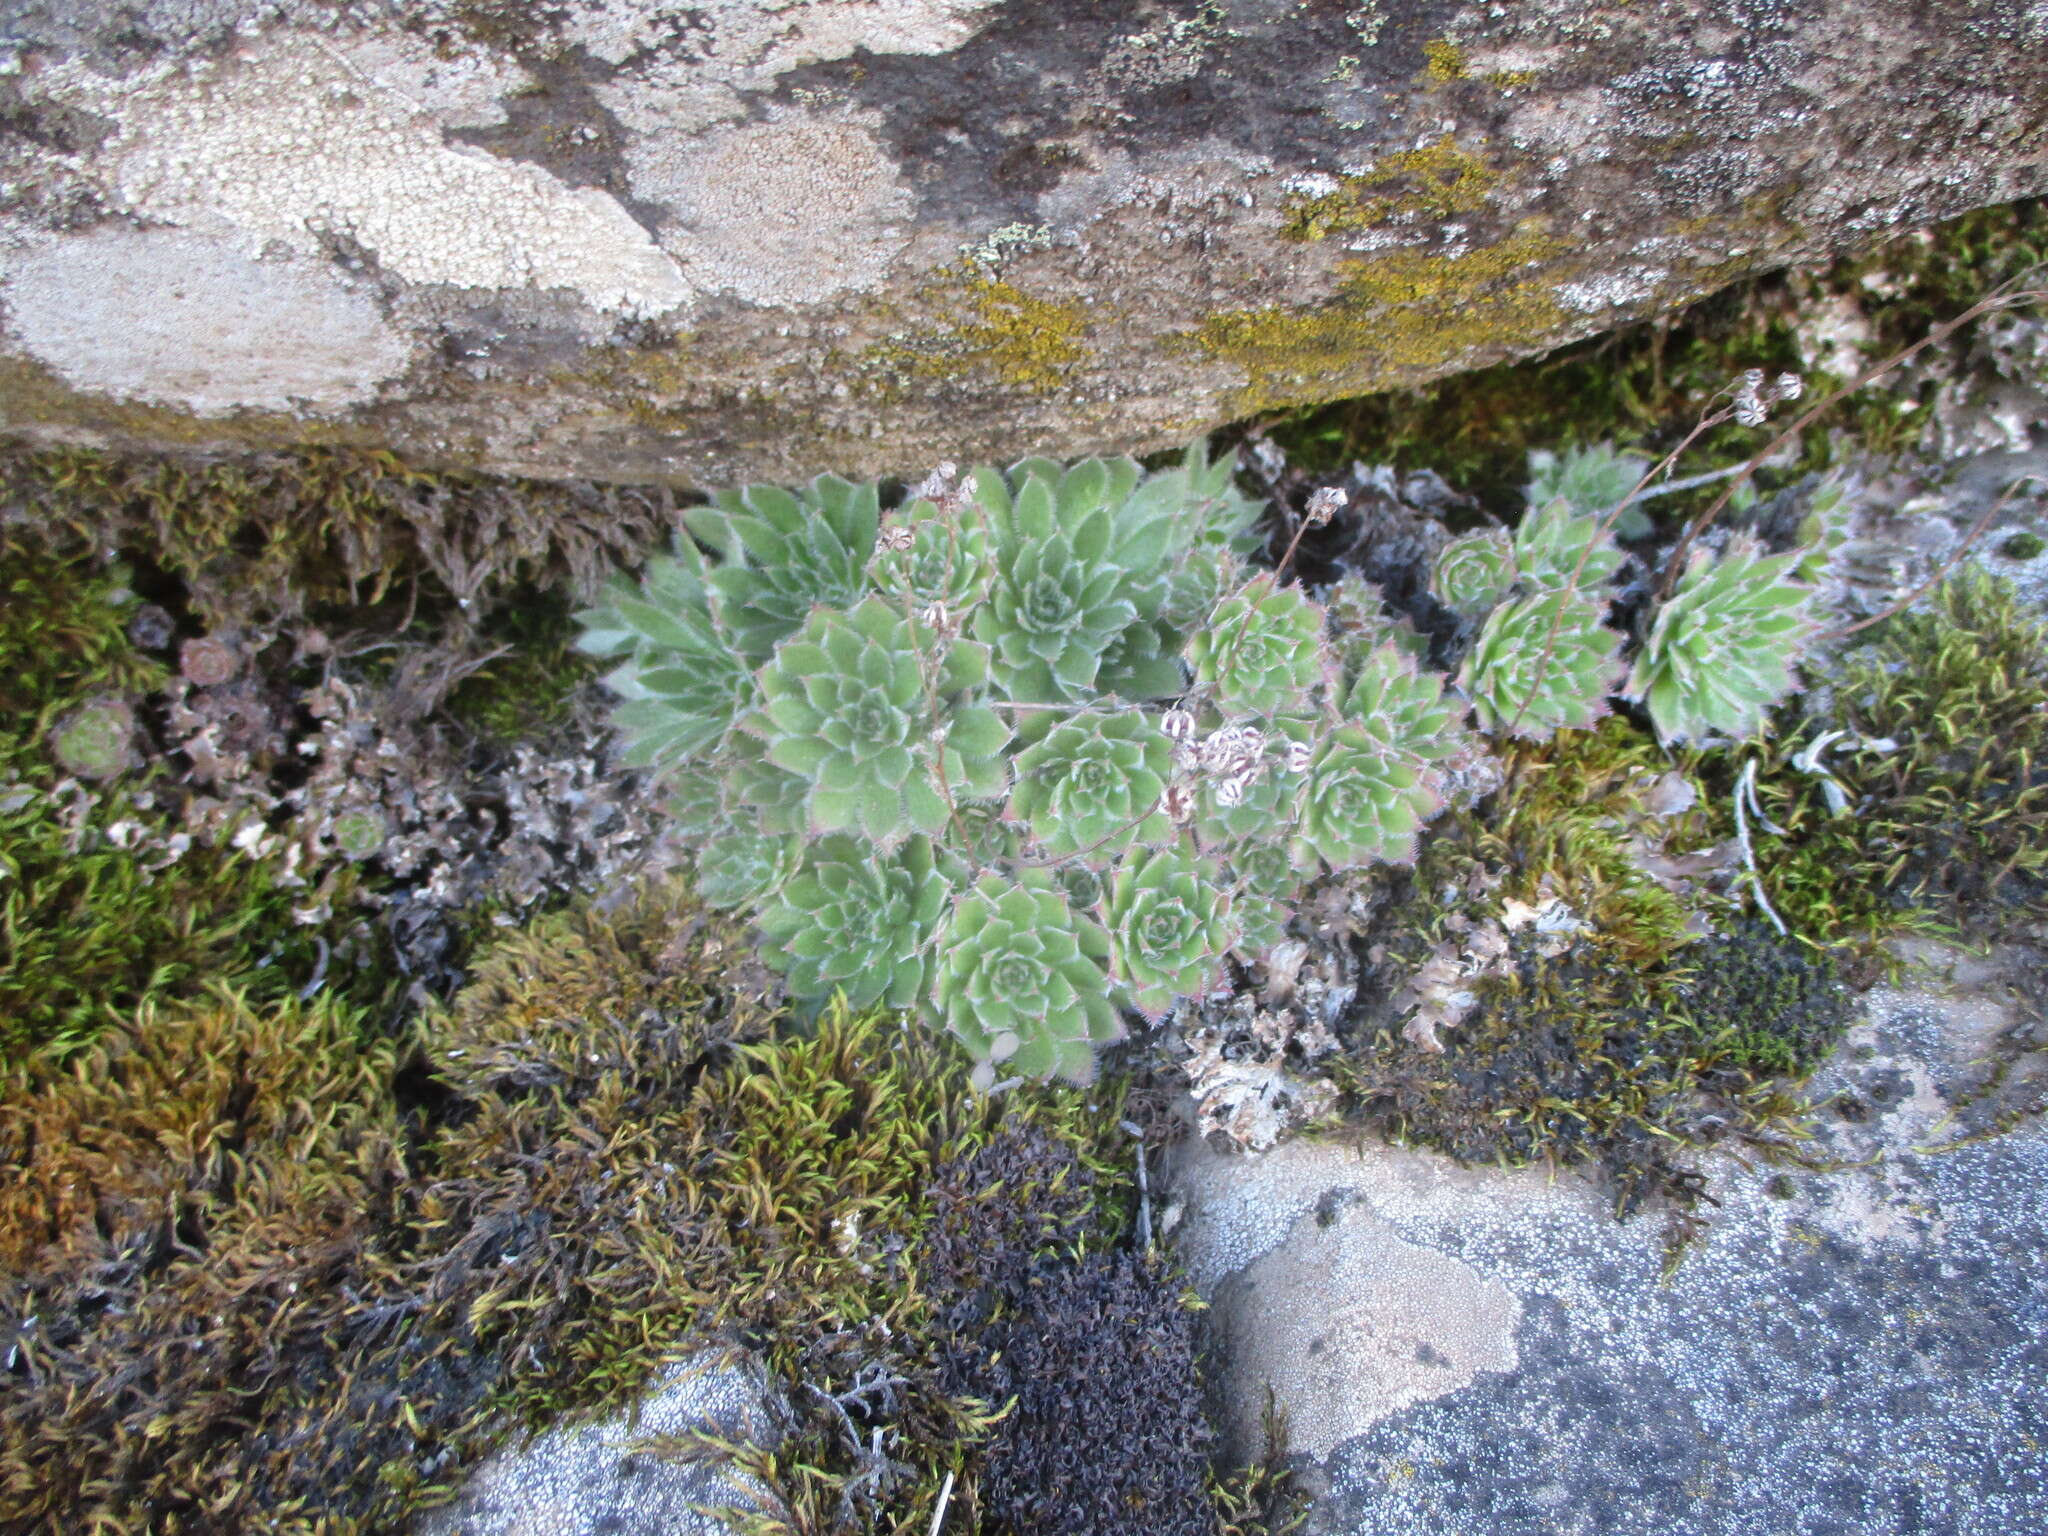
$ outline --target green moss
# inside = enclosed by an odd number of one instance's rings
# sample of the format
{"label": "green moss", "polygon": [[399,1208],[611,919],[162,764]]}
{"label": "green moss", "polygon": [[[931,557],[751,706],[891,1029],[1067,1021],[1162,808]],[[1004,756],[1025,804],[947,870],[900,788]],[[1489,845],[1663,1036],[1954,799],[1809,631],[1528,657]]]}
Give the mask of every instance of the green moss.
{"label": "green moss", "polygon": [[1397,214],[1416,213],[1439,221],[1480,209],[1500,177],[1478,157],[1460,148],[1448,133],[1434,144],[1382,156],[1366,173],[1344,177],[1339,190],[1311,198],[1297,196],[1288,204],[1281,234],[1290,240],[1313,241],[1366,230]]}
{"label": "green moss", "polygon": [[1757,850],[1769,894],[1789,924],[1816,939],[1878,935],[1900,925],[1995,931],[2048,912],[2048,626],[2024,612],[2009,584],[1974,571],[1945,582],[1925,609],[1893,617],[1847,659],[1834,685],[1837,723],[1870,740],[1894,740],[1896,751],[1830,753],[1824,761],[1847,797],[1849,815],[1833,816],[1819,782],[1789,766],[1808,732],[1782,742],[1760,775],[1765,808],[1787,835],[1758,834]]}
{"label": "green moss", "polygon": [[418,469],[390,452],[319,448],[247,456],[230,461],[73,448],[42,449],[0,446],[0,465],[29,515],[24,525],[0,531],[0,549],[120,549],[180,580],[187,600],[212,627],[261,625],[326,607],[359,609],[410,576],[428,575],[476,617],[516,584],[594,583],[616,563],[641,552],[654,536],[659,516],[651,502],[603,488]]}
{"label": "green moss", "polygon": [[1487,817],[1467,824],[1463,847],[1472,857],[1509,872],[1500,893],[1534,903],[1545,890],[1558,896],[1599,930],[1603,947],[1638,964],[1652,964],[1671,957],[1689,938],[1689,905],[1647,873],[1642,862],[1644,848],[1692,849],[1710,841],[1707,813],[1698,807],[1677,816],[1646,818],[1642,803],[1650,784],[1674,771],[1696,784],[1683,760],[1675,763],[1643,732],[1616,716],[1589,732],[1563,732],[1545,747],[1514,746],[1507,755],[1508,780]]}
{"label": "green moss", "polygon": [[[1742,918],[1733,902],[1675,894],[1648,873],[1653,861],[1715,846],[1725,836],[1706,797],[1713,763],[1695,753],[1672,758],[1624,719],[1611,717],[1598,728],[1510,752],[1504,785],[1481,806],[1452,815],[1425,840],[1418,862],[1367,938],[1375,958],[1361,995],[1384,999],[1365,1008],[1333,1072],[1355,1120],[1472,1162],[1583,1164],[1606,1180],[1623,1215],[1656,1196],[1687,1212],[1703,1186],[1676,1154],[1732,1136],[1770,1146],[1796,1134],[1801,1110],[1789,1084],[1822,1061],[1847,1019],[1846,1001],[1827,956]],[[1511,901],[1539,907],[1555,896],[1587,930],[1547,941],[1536,928],[1509,929],[1506,974],[1481,975],[1477,1008],[1440,1032],[1441,1055],[1409,1043],[1393,999],[1441,944],[1467,945],[1477,926],[1500,923]],[[1670,774],[1682,776],[1699,798],[1679,814],[1649,813],[1670,800]],[[1700,937],[1702,914],[1717,931]]]}
{"label": "green moss", "polygon": [[190,997],[221,978],[246,983],[258,997],[273,997],[302,983],[316,966],[316,940],[292,918],[293,899],[264,866],[230,850],[194,846],[173,860],[161,857],[178,828],[153,802],[161,768],[89,789],[59,789],[67,767],[57,753],[65,724],[110,707],[132,722],[128,702],[162,683],[162,667],[134,651],[124,632],[132,602],[121,570],[95,571],[89,561],[0,554],[0,1061],[39,1047],[74,1049],[110,1020],[145,1004]]}
{"label": "green moss", "polygon": [[1998,553],[2005,558],[2016,561],[2029,561],[2039,557],[2048,547],[2048,543],[2039,535],[2026,530],[2011,535],[2000,543]]}
{"label": "green moss", "polygon": [[936,325],[868,346],[854,366],[884,397],[909,385],[965,379],[989,379],[1004,387],[1039,396],[1057,391],[1088,356],[1083,340],[1093,325],[1090,311],[1083,306],[1034,296],[1006,280],[990,278],[966,267],[945,272],[920,297],[927,313],[940,317]]}
{"label": "green moss", "polygon": [[1385,1027],[1336,1060],[1333,1072],[1353,1117],[1394,1138],[1436,1148],[1463,1161],[1516,1166],[1538,1161],[1588,1168],[1604,1178],[1623,1217],[1660,1196],[1682,1217],[1699,1199],[1705,1182],[1679,1155],[1734,1137],[1761,1148],[1784,1145],[1798,1134],[1803,1107],[1786,1080],[1809,1072],[1831,1048],[1849,1019],[1845,996],[1826,960],[1757,926],[1687,947],[1670,964],[1646,969],[1606,949],[1598,940],[1553,959],[1523,948],[1512,976],[1483,982],[1481,1004],[1463,1024],[1444,1033],[1442,1054],[1425,1054]]}
{"label": "green moss", "polygon": [[1569,318],[1555,295],[1562,242],[1527,226],[1494,245],[1451,258],[1404,251],[1338,263],[1341,286],[1333,299],[1311,309],[1273,307],[1214,316],[1190,339],[1203,353],[1243,366],[1250,378],[1235,405],[1246,414],[1309,395],[1369,389],[1402,377],[1420,375],[1476,351],[1497,351],[1538,344]]}
{"label": "green moss", "polygon": [[0,1407],[0,1526],[22,1529],[53,1518],[184,1536],[261,1532],[337,1536],[398,1528],[512,1429],[621,1404],[711,1330],[730,1330],[771,1362],[799,1414],[769,1473],[790,1506],[828,1517],[856,1471],[836,1422],[804,1385],[843,1391],[865,1370],[895,1381],[890,1453],[913,1470],[891,1517],[926,1526],[945,1470],[967,1476],[993,1412],[941,1380],[938,1345],[971,1346],[967,1315],[942,1323],[917,1275],[944,1170],[964,1167],[998,1138],[1034,1137],[1064,1173],[1052,1191],[956,1186],[980,1218],[1014,1201],[1053,1199],[1064,1215],[1026,1247],[1059,1265],[1108,1244],[1125,1226],[1129,1181],[1109,1162],[1121,1100],[1110,1085],[986,1099],[970,1091],[963,1054],[890,1016],[828,1011],[812,1033],[769,1038],[779,1018],[745,931],[659,884],[604,912],[592,906],[543,919],[480,958],[470,987],[397,1039],[342,1004],[228,995],[139,1013],[68,1066],[45,1058],[14,1070],[0,1104],[0,1153],[16,1173],[0,1196],[0,1303],[44,1325],[21,1343],[33,1365]]}
{"label": "green moss", "polygon": [[574,605],[562,591],[528,591],[514,594],[481,625],[480,641],[504,649],[502,654],[465,678],[448,697],[445,707],[449,717],[500,743],[528,740],[554,732],[575,721],[578,698],[602,669],[596,660],[575,650]]}

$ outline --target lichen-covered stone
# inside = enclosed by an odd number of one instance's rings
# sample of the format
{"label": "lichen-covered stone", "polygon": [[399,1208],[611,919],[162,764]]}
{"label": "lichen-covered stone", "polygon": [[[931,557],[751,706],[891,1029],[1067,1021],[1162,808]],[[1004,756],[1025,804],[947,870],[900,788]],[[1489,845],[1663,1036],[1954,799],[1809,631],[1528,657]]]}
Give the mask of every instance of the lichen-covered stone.
{"label": "lichen-covered stone", "polygon": [[718,0],[681,11],[646,0],[595,0],[533,8],[439,0],[151,0],[6,8],[0,37],[0,424],[53,438],[237,448],[300,440],[393,447],[422,462],[704,484],[812,473],[914,474],[934,460],[1155,448],[1245,412],[1397,386],[1557,344],[1697,296],[1740,276],[2048,187],[2048,134],[2036,106],[2048,82],[2048,20],[2022,0],[1945,0],[1911,9],[1858,0],[1430,7],[1233,0],[1146,9],[1063,0]]}

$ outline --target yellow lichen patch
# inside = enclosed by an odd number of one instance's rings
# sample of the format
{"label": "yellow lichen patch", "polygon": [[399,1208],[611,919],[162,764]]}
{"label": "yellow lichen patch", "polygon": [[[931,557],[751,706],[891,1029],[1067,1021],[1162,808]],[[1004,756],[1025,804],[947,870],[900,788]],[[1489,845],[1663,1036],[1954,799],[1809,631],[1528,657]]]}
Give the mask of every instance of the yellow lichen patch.
{"label": "yellow lichen patch", "polygon": [[1411,213],[1441,219],[1478,210],[1499,181],[1499,174],[1445,133],[1435,144],[1382,156],[1366,173],[1342,178],[1339,190],[1311,198],[1298,198],[1289,204],[1281,233],[1287,239],[1316,242],[1335,235],[1365,230],[1392,216]]}
{"label": "yellow lichen patch", "polygon": [[[1441,218],[1478,210],[1500,177],[1478,157],[1462,149],[1448,134],[1434,144],[1383,156],[1368,172],[1344,178],[1340,190],[1293,204],[1282,233],[1289,238],[1311,241],[1365,229],[1392,215],[1412,213]],[[1407,190],[1393,193],[1377,190],[1399,185]]]}
{"label": "yellow lichen patch", "polygon": [[1461,47],[1447,38],[1435,38],[1425,43],[1424,49],[1426,61],[1423,77],[1430,84],[1442,84],[1468,78],[1466,54]]}
{"label": "yellow lichen patch", "polygon": [[1004,386],[1037,395],[1057,390],[1088,354],[1082,342],[1092,323],[1084,306],[1035,297],[1010,282],[950,268],[919,297],[928,312],[944,317],[934,329],[895,336],[866,348],[855,365],[879,394],[892,395],[908,382],[940,382],[976,376],[987,377]]}
{"label": "yellow lichen patch", "polygon": [[1496,354],[1540,343],[1569,317],[1553,291],[1561,274],[1547,264],[1563,248],[1561,242],[1528,226],[1494,245],[1453,257],[1406,251],[1339,263],[1343,284],[1335,297],[1314,309],[1272,307],[1215,315],[1191,339],[1209,355],[1240,364],[1250,376],[1232,408],[1245,415],[1311,396],[1333,397],[1388,387],[1444,366],[1481,347]]}

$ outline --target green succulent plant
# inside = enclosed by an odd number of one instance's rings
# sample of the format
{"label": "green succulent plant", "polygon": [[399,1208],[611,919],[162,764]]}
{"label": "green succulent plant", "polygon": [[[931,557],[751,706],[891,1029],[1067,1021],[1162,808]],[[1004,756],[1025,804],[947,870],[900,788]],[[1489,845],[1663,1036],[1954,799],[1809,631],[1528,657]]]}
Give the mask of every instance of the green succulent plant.
{"label": "green succulent plant", "polygon": [[1458,705],[1445,697],[1442,676],[1420,670],[1411,655],[1393,643],[1384,643],[1368,655],[1359,667],[1346,694],[1342,712],[1346,721],[1360,726],[1374,739],[1421,762],[1438,763],[1455,756],[1466,742]]}
{"label": "green succulent plant", "polygon": [[1462,616],[1475,617],[1486,613],[1506,595],[1517,578],[1511,537],[1501,529],[1485,529],[1454,538],[1440,551],[1431,569],[1430,592],[1439,602]]}
{"label": "green succulent plant", "polygon": [[874,587],[883,594],[905,593],[917,611],[938,603],[955,615],[970,613],[986,594],[993,569],[987,518],[970,481],[954,503],[943,509],[927,499],[913,500],[891,516],[891,526],[908,537],[907,547],[893,548],[878,544],[869,570]]}
{"label": "green succulent plant", "polygon": [[1171,849],[1158,849],[1133,858],[1115,874],[1105,912],[1111,947],[1111,971],[1137,1009],[1153,1020],[1162,1015],[1175,996],[1197,994],[1209,985],[1222,957],[1237,941],[1228,893],[1219,886],[1215,864]]}
{"label": "green succulent plant", "polygon": [[975,1079],[984,1087],[993,1081],[996,1068],[1039,1080],[1056,1075],[1078,1083],[1093,1079],[1095,1049],[1121,1034],[1106,968],[1110,940],[1099,924],[1075,914],[1047,872],[1026,867],[1009,876],[985,874],[956,900],[936,939],[929,1008],[936,1023],[957,1038],[976,1060]]}
{"label": "green succulent plant", "polygon": [[1308,768],[1290,848],[1297,869],[1313,870],[1323,863],[1336,870],[1377,862],[1404,863],[1414,858],[1420,828],[1442,806],[1436,775],[1415,755],[1392,749],[1361,725],[1347,724],[1330,731],[1315,751]]}
{"label": "green succulent plant", "polygon": [[1862,485],[1856,478],[1831,473],[1813,486],[1797,534],[1802,557],[1791,575],[1800,581],[1816,588],[1826,579],[1833,560],[1852,536],[1853,516]]}
{"label": "green succulent plant", "polygon": [[626,658],[604,681],[621,700],[612,716],[622,738],[619,765],[668,772],[718,750],[753,697],[753,678],[735,639],[715,615],[703,560],[694,545],[683,539],[674,554],[650,559],[638,584],[615,578],[594,608],[577,615],[585,628],[576,645],[588,654]]}
{"label": "green succulent plant", "polygon": [[1245,843],[1273,837],[1275,828],[1286,826],[1294,816],[1294,803],[1303,782],[1300,772],[1288,767],[1289,751],[1313,740],[1316,723],[1304,717],[1288,717],[1255,726],[1243,724],[1211,732],[1193,751],[1198,766],[1194,824],[1204,847]]}
{"label": "green succulent plant", "polygon": [[390,834],[389,822],[382,811],[368,807],[357,807],[344,810],[335,816],[328,827],[335,849],[346,859],[359,862],[375,857],[383,851]]}
{"label": "green succulent plant", "polygon": [[1530,508],[1515,531],[1513,546],[1516,577],[1525,593],[1547,592],[1573,586],[1582,591],[1592,591],[1607,582],[1627,559],[1609,532],[1602,532],[1596,515],[1580,511],[1562,496]]}
{"label": "green succulent plant", "polygon": [[948,905],[954,888],[929,838],[910,837],[890,856],[854,835],[834,834],[809,845],[795,873],[762,905],[758,918],[768,962],[787,977],[791,993],[810,1003],[825,1003],[837,990],[857,1009],[880,1003],[897,1008],[913,1007],[923,998],[932,933]]}
{"label": "green succulent plant", "polygon": [[1389,614],[1381,589],[1356,574],[1347,574],[1323,592],[1329,648],[1344,677],[1354,676],[1369,657],[1383,645],[1390,644],[1419,661],[1427,658],[1430,642],[1407,617]]}
{"label": "green succulent plant", "polygon": [[1094,692],[1103,655],[1115,639],[1139,621],[1139,609],[1130,592],[1130,574],[1113,559],[1117,527],[1099,495],[1111,484],[1106,469],[1099,484],[1094,476],[1070,486],[1056,484],[1035,473],[1026,473],[1016,493],[991,509],[999,568],[987,600],[973,614],[973,634],[991,647],[994,679],[1011,699],[1024,702],[1075,702]]}
{"label": "green succulent plant", "polygon": [[1251,841],[1227,852],[1233,915],[1239,928],[1236,950],[1251,959],[1262,955],[1286,938],[1292,900],[1301,888],[1301,877],[1285,844],[1277,841]]}
{"label": "green succulent plant", "polygon": [[706,577],[725,627],[743,655],[757,662],[765,659],[779,641],[798,630],[816,606],[851,607],[867,589],[866,572],[880,520],[877,487],[821,475],[797,493],[760,485],[718,493],[710,505],[691,509],[683,515],[689,532],[718,553],[721,562]]}
{"label": "green succulent plant", "polygon": [[1295,587],[1278,587],[1270,575],[1261,575],[1224,599],[1188,642],[1188,657],[1198,684],[1207,686],[1217,707],[1229,715],[1271,715],[1298,704],[1321,676],[1323,614]]}
{"label": "green succulent plant", "polygon": [[1813,590],[1793,579],[1808,554],[1805,550],[1766,556],[1754,540],[1737,536],[1720,555],[1696,549],[1668,600],[1658,606],[1628,679],[1625,696],[1646,703],[1660,740],[1668,744],[1696,740],[1716,733],[1740,740],[1761,728],[1767,710],[1795,687],[1794,664],[1815,627],[1807,611]]}
{"label": "green succulent plant", "polygon": [[1011,810],[1049,854],[1108,864],[1136,843],[1155,844],[1171,838],[1173,826],[1159,806],[1172,770],[1172,745],[1154,720],[1143,712],[1089,710],[1056,725],[1043,739],[1016,754]]}
{"label": "green succulent plant", "polygon": [[[1531,478],[1524,491],[1532,509],[1561,498],[1577,513],[1596,518],[1603,517],[1633,491],[1650,467],[1649,459],[1617,451],[1611,443],[1601,443],[1556,454],[1547,450],[1531,450],[1527,461]],[[1617,521],[1615,531],[1620,538],[1633,539],[1648,533],[1653,525],[1640,507],[1630,506]]]}
{"label": "green succulent plant", "polygon": [[708,905],[734,911],[760,902],[781,886],[793,871],[802,846],[801,838],[734,829],[706,844],[697,855],[696,891]]}
{"label": "green succulent plant", "polygon": [[685,838],[707,840],[732,830],[733,823],[725,802],[726,778],[722,775],[708,770],[686,770],[673,775],[667,783],[670,792],[667,808],[671,826]]}
{"label": "green succulent plant", "polygon": [[950,801],[1001,793],[1006,767],[1000,754],[1011,733],[988,707],[959,701],[986,678],[987,650],[974,642],[948,642],[872,595],[849,612],[820,608],[757,675],[762,704],[746,723],[765,743],[768,762],[806,782],[806,809],[815,832],[854,831],[887,848],[911,832],[941,833]]}
{"label": "green succulent plant", "polygon": [[1236,456],[1224,453],[1211,461],[1201,443],[1189,446],[1179,464],[1149,475],[1129,495],[1141,515],[1156,507],[1155,515],[1169,520],[1175,532],[1168,553],[1171,558],[1192,550],[1247,555],[1256,551],[1262,540],[1256,527],[1267,506],[1263,499],[1244,496],[1235,483]]}
{"label": "green succulent plant", "polygon": [[1561,729],[1585,729],[1607,712],[1606,695],[1620,681],[1619,635],[1603,625],[1604,601],[1583,591],[1563,589],[1532,594],[1494,609],[1464,662],[1457,680],[1488,732],[1546,741]]}

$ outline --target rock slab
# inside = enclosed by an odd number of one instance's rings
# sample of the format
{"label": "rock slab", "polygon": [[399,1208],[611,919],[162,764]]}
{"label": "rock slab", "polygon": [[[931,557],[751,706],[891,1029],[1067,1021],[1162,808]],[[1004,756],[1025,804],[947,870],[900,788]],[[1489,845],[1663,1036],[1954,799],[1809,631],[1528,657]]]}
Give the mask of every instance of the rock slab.
{"label": "rock slab", "polygon": [[2048,1040],[2037,961],[1933,955],[1952,971],[1945,983],[1871,994],[1866,1017],[1813,1086],[1826,1100],[1815,1156],[1830,1172],[1714,1162],[1712,1229],[1667,1279],[1655,1223],[1617,1224],[1592,1188],[1570,1176],[1463,1169],[1418,1151],[1295,1142],[1248,1160],[1191,1149],[1178,1174],[1177,1211],[1195,1281],[1212,1302],[1228,1365],[1226,1394],[1239,1453],[1257,1451],[1267,1386],[1291,1418],[1291,1444],[1318,1499],[1309,1529],[1319,1536],[1495,1536],[1522,1531],[1593,1536],[1733,1536],[1764,1531],[1816,1536],[2000,1535],[2048,1529],[2048,1129]]}
{"label": "rock slab", "polygon": [[1403,385],[1547,347],[1693,299],[1745,274],[1862,245],[1890,232],[2048,188],[2048,9],[2030,0],[1539,0],[1514,6],[1417,0],[723,0],[577,0],[545,7],[441,0],[0,0],[0,427],[44,439],[223,449],[310,442],[395,448],[418,461],[558,476],[699,484],[839,472],[919,477],[935,460],[1160,448],[1255,411]]}
{"label": "rock slab", "polygon": [[631,1412],[594,1422],[560,1424],[526,1444],[504,1447],[474,1470],[459,1499],[415,1521],[414,1536],[717,1536],[732,1526],[709,1512],[720,1508],[759,1509],[760,1490],[721,1455],[679,1455],[691,1437],[704,1434],[772,1449],[775,1437],[770,1388],[760,1363],[735,1351],[708,1348],[676,1366]]}

